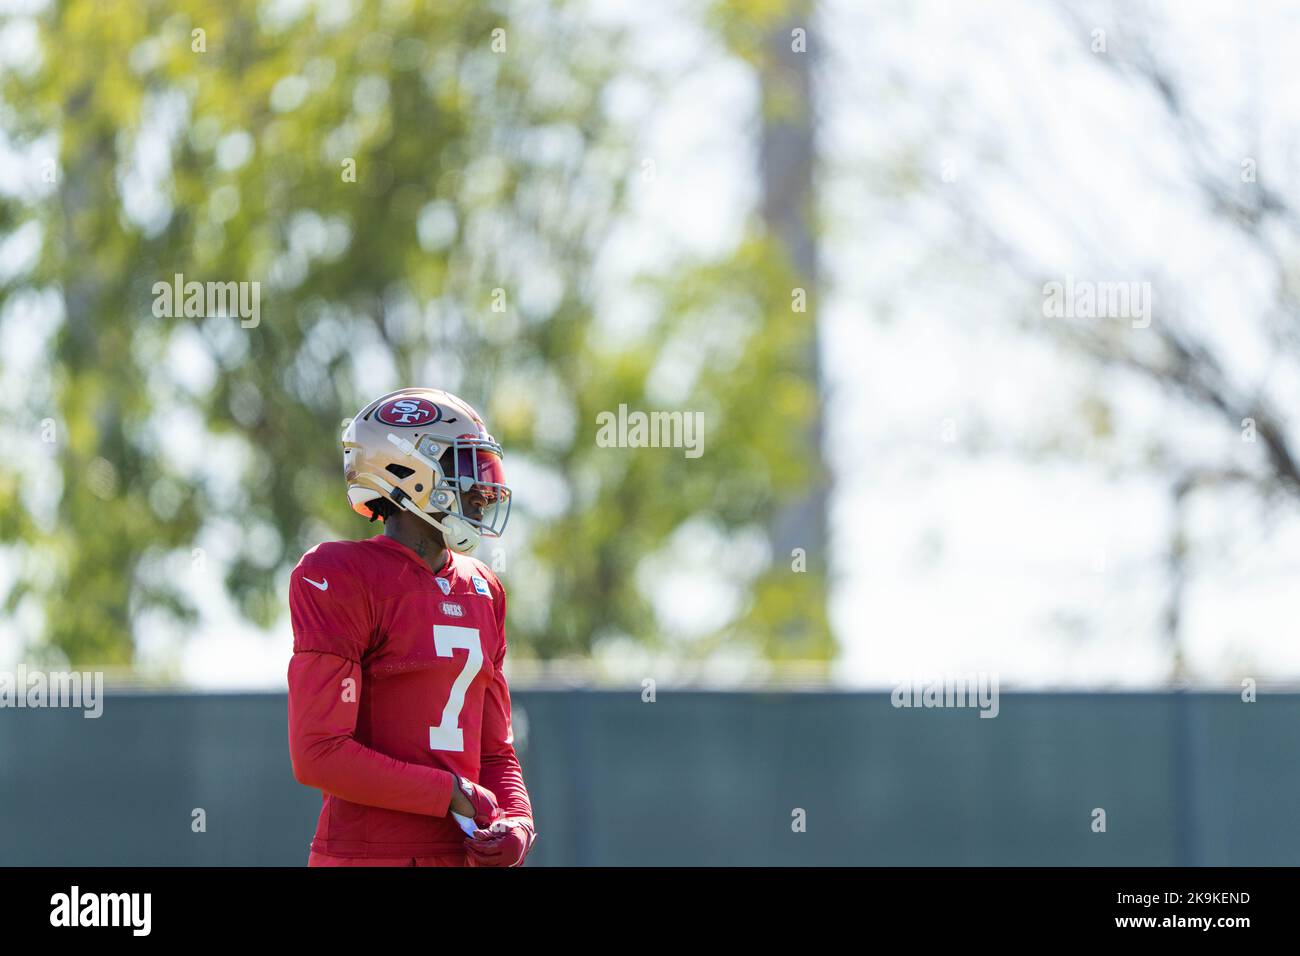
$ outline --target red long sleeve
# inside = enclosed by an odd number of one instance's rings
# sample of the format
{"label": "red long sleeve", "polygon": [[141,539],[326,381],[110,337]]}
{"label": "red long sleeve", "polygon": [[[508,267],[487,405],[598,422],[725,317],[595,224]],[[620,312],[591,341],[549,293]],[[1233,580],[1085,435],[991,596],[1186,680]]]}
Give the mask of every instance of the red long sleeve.
{"label": "red long sleeve", "polygon": [[503,672],[506,650],[504,635],[504,624],[506,613],[506,594],[501,590],[497,599],[497,616],[502,637],[500,649],[494,661],[494,675],[485,695],[482,733],[480,782],[496,795],[499,805],[509,817],[526,818],[532,825],[532,810],[521,767],[514,748],[509,689]]}
{"label": "red long sleeve", "polygon": [[446,816],[452,795],[453,775],[446,771],[397,760],[358,743],[354,738],[363,671],[358,663],[325,652],[301,651],[294,654],[289,665],[289,747],[295,778],[302,783],[354,803],[434,816]]}
{"label": "red long sleeve", "polygon": [[513,744],[511,725],[509,692],[498,661],[498,668],[485,702],[480,778],[482,785],[493,791],[507,816],[527,818],[532,823],[532,809],[521,769]]}

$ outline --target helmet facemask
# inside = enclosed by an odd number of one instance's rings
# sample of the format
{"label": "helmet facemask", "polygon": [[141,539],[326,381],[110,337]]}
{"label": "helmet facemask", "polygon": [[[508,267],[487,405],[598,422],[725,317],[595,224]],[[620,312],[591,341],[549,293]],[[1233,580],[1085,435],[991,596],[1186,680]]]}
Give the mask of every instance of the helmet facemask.
{"label": "helmet facemask", "polygon": [[[505,481],[501,446],[490,437],[461,436],[452,440],[437,460],[438,482],[429,504],[446,512],[456,514],[486,537],[501,537],[507,524],[511,505],[511,492]],[[468,502],[473,494],[482,499],[483,505],[478,517],[472,517],[479,510]]]}

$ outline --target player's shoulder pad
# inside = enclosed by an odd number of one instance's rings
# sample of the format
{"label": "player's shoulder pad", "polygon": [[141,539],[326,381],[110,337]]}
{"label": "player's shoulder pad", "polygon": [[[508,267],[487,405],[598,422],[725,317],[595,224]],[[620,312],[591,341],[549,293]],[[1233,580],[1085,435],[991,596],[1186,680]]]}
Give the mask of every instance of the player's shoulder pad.
{"label": "player's shoulder pad", "polygon": [[469,574],[483,578],[495,595],[500,596],[504,595],[504,587],[491,567],[482,561],[470,555],[456,555],[457,560],[464,561],[465,572]]}
{"label": "player's shoulder pad", "polygon": [[374,559],[366,541],[341,540],[320,543],[303,554],[295,569],[308,572],[323,570],[332,570],[345,573],[354,573],[365,568]]}

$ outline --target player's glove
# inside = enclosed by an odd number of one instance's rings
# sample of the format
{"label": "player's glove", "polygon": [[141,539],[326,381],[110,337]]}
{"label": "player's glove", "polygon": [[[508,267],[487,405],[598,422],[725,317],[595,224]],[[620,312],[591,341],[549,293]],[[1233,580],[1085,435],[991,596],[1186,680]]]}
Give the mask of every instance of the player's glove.
{"label": "player's glove", "polygon": [[462,776],[457,776],[457,785],[474,806],[473,822],[478,828],[485,828],[503,816],[503,811],[499,808],[495,795],[492,791],[473,782]]}
{"label": "player's glove", "polygon": [[530,822],[521,818],[503,818],[495,821],[487,829],[479,829],[465,842],[467,865],[473,867],[509,867],[521,865],[536,839],[536,835]]}

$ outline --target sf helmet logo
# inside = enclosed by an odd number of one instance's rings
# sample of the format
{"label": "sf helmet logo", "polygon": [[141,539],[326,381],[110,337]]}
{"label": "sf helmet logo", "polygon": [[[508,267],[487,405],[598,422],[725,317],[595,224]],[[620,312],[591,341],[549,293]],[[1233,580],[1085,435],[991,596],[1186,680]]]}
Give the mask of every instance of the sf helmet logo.
{"label": "sf helmet logo", "polygon": [[401,398],[389,402],[380,407],[376,414],[377,419],[386,424],[398,426],[408,426],[425,425],[441,421],[442,412],[439,406],[426,399],[420,398]]}

